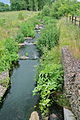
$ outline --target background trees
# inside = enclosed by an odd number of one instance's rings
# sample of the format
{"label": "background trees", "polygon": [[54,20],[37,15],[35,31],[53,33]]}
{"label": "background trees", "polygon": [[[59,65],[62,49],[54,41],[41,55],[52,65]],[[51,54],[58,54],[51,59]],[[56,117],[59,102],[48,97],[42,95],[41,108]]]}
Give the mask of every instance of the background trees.
{"label": "background trees", "polygon": [[26,2],[23,0],[13,0],[9,1],[11,2],[11,10],[24,10],[28,7],[26,7]]}
{"label": "background trees", "polygon": [[14,10],[23,10],[21,9],[25,10],[23,9],[32,10],[38,11],[36,10],[41,10],[44,6],[45,5],[48,3],[50,4],[51,2],[51,0],[16,0],[18,1],[14,0],[10,0],[11,4],[11,9]]}
{"label": "background trees", "polygon": [[7,4],[3,4],[5,3],[0,2],[0,9],[1,13],[3,11],[9,11],[10,9],[9,5]]}
{"label": "background trees", "polygon": [[[1,11],[16,10],[14,11],[19,10],[24,10],[37,11],[42,10],[45,5],[49,5],[49,7],[53,9],[51,9],[52,11],[51,15],[52,13],[54,16],[58,16],[58,17],[69,13],[73,14],[76,13],[74,14],[78,13],[79,14],[80,13],[78,9],[80,8],[80,2],[79,2],[76,0],[10,0],[10,6],[0,2],[0,11]],[[54,10],[54,14],[53,12]]]}

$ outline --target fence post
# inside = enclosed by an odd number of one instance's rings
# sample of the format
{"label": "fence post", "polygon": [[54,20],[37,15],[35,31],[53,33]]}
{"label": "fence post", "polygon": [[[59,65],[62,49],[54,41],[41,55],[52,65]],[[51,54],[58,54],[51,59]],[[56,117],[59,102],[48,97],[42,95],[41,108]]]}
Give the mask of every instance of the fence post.
{"label": "fence post", "polygon": [[72,16],[72,24],[73,22],[74,18],[73,20],[74,16]]}
{"label": "fence post", "polygon": [[71,16],[69,16],[69,20],[71,21]]}
{"label": "fence post", "polygon": [[79,28],[80,26],[80,19],[79,21]]}
{"label": "fence post", "polygon": [[75,26],[76,24],[76,16],[75,18]]}

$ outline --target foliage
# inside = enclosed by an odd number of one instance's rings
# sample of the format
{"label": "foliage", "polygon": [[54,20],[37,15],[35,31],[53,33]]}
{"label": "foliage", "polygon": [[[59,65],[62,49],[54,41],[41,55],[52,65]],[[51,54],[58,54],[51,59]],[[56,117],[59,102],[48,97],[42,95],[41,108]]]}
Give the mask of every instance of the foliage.
{"label": "foliage", "polygon": [[55,24],[56,25],[57,23],[57,19],[53,19],[52,17],[48,16],[44,16],[43,19],[45,25],[46,23],[46,25],[50,23],[51,24]]}
{"label": "foliage", "polygon": [[5,49],[9,51],[9,53],[19,52],[18,51],[18,46],[14,39],[8,38],[5,42]]}
{"label": "foliage", "polygon": [[10,0],[11,2],[11,9],[14,10],[23,10],[21,9],[25,10],[24,9],[30,10],[33,11],[31,10],[37,11],[43,9],[43,6],[47,4],[50,4],[51,2],[51,0],[16,0],[18,1],[14,0]]}
{"label": "foliage", "polygon": [[19,31],[16,37],[16,41],[19,43],[23,43],[24,41],[24,34],[20,32]]}
{"label": "foliage", "polygon": [[3,4],[5,3],[0,2],[0,12],[7,11],[11,10],[10,9],[9,5],[7,4]]}
{"label": "foliage", "polygon": [[0,26],[4,26],[5,25],[5,21],[7,21],[3,18],[4,19],[0,19]]}
{"label": "foliage", "polygon": [[46,47],[50,50],[51,48],[58,44],[59,38],[59,28],[58,30],[56,24],[48,23],[50,24],[46,25],[46,27],[42,30],[40,38],[38,40],[37,45],[39,50],[42,51],[43,51],[43,48]]}
{"label": "foliage", "polygon": [[57,19],[61,17],[69,14],[74,15],[78,15],[79,17],[80,13],[79,10],[80,12],[80,2],[79,2],[76,0],[56,0],[58,1],[54,1],[51,6],[50,4],[49,6],[49,3],[46,7],[45,5],[42,11],[42,14],[40,15],[45,16],[50,16]]}
{"label": "foliage", "polygon": [[34,26],[31,22],[27,21],[29,22],[23,22],[20,27],[22,28],[20,28],[22,33],[23,33],[25,37],[34,37],[35,35]]}
{"label": "foliage", "polygon": [[21,11],[18,15],[18,19],[20,20],[24,20],[24,17],[22,12]]}
{"label": "foliage", "polygon": [[65,94],[60,93],[56,93],[54,97],[53,95],[53,99],[52,97],[53,101],[54,101],[59,104],[59,105],[63,107],[64,106],[66,108],[71,109],[70,103],[68,98],[67,98]]}
{"label": "foliage", "polygon": [[4,44],[4,48],[1,53],[0,56],[1,60],[0,58],[0,72],[1,72],[7,69],[10,69],[10,67],[12,64],[12,62],[14,62],[18,60],[18,54],[17,56],[18,49],[18,45],[17,44],[13,39],[9,38],[7,39],[6,39]]}
{"label": "foliage", "polygon": [[8,77],[5,79],[0,80],[0,85],[2,85],[2,86],[7,88],[9,85],[10,78]]}
{"label": "foliage", "polygon": [[37,84],[37,87],[35,87],[34,92],[34,94],[38,94],[39,92],[40,96],[40,101],[39,106],[40,104],[40,109],[42,113],[43,116],[48,114],[49,110],[48,112],[48,109],[51,104],[51,95],[53,92],[54,91],[60,91],[62,89],[63,79],[63,72],[62,67],[60,63],[60,57],[59,48],[54,48],[49,51],[47,50],[48,51],[44,51],[44,55],[42,56],[40,64],[38,68]]}
{"label": "foliage", "polygon": [[11,10],[25,10],[26,8],[26,4],[25,0],[10,0],[11,4]]}
{"label": "foliage", "polygon": [[28,56],[28,53],[26,51],[26,56]]}
{"label": "foliage", "polygon": [[44,7],[42,11],[42,15],[45,16],[50,16],[50,9],[48,5],[44,6]]}
{"label": "foliage", "polygon": [[76,58],[80,58],[80,54],[79,56],[80,50],[80,28],[76,26],[75,25],[70,23],[69,21],[65,20],[65,18],[63,18],[59,20],[58,25],[60,29],[60,42],[59,40],[60,45],[59,43],[60,47],[67,46],[68,46],[70,50],[73,54],[73,56],[78,57]]}
{"label": "foliage", "polygon": [[[21,12],[17,11],[18,12],[14,11],[14,12],[10,12],[0,13],[0,73],[5,70],[10,69],[10,67],[13,65],[11,64],[16,62],[17,59],[18,61],[18,43],[23,42],[24,42],[24,34],[21,32],[20,27],[21,23],[22,25],[23,20],[26,21],[27,21],[27,25],[28,23],[28,18],[30,22],[31,20],[33,24],[34,27],[37,21],[38,21],[37,18],[32,17],[38,14],[36,12],[20,11]],[[23,15],[24,19],[21,19],[18,18],[19,14],[21,14],[22,12],[22,17]],[[35,19],[35,23],[34,21]],[[34,19],[31,19],[32,18]]]}

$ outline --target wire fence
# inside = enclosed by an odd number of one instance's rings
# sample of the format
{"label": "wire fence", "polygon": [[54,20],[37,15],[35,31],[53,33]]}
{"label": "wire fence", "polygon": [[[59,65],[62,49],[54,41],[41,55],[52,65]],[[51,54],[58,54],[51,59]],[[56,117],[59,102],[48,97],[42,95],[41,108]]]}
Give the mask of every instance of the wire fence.
{"label": "wire fence", "polygon": [[80,27],[80,16],[69,16],[68,19],[74,24]]}

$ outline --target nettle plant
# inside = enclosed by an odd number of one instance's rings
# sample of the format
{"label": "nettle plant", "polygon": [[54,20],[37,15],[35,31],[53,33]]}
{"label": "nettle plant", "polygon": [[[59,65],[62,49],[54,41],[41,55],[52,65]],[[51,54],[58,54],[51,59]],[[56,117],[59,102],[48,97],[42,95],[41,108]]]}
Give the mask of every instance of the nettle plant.
{"label": "nettle plant", "polygon": [[53,47],[57,45],[58,45],[59,37],[59,30],[56,25],[57,24],[52,23],[48,23],[48,26],[47,24],[43,30],[42,30],[40,38],[38,38],[37,45],[38,49],[42,52],[45,46],[46,48],[47,46],[48,51],[49,50]]}
{"label": "nettle plant", "polygon": [[28,21],[29,22],[25,22],[21,24],[20,29],[22,33],[24,36],[25,37],[35,37],[34,25],[30,22]]}
{"label": "nettle plant", "polygon": [[38,69],[37,85],[37,87],[35,87],[34,92],[33,90],[34,95],[39,93],[40,95],[40,100],[39,104],[41,112],[42,112],[42,116],[44,117],[45,115],[46,117],[49,112],[49,107],[51,106],[52,100],[51,95],[55,92],[57,92],[61,90],[62,89],[63,81],[63,74],[62,65],[60,63],[59,54],[58,49],[54,49],[56,50],[51,50],[44,53],[44,55],[43,55],[39,66]]}

